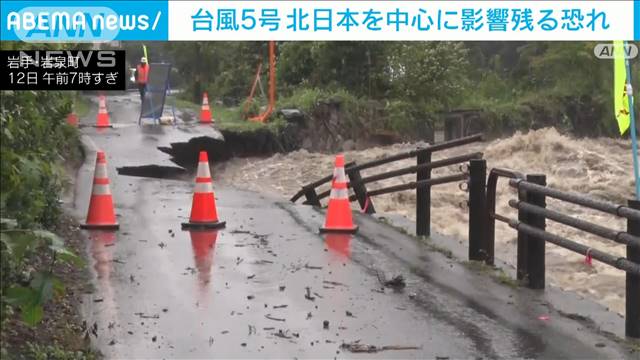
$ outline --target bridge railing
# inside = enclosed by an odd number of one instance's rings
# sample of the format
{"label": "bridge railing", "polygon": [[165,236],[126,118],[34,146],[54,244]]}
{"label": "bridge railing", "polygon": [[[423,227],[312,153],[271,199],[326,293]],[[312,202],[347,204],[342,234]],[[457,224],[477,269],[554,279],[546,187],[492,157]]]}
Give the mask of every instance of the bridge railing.
{"label": "bridge railing", "polygon": [[[432,161],[432,155],[439,151],[469,144],[483,140],[482,133],[436,144],[360,164],[352,163],[346,164],[345,171],[349,178],[349,186],[355,194],[350,197],[350,201],[358,201],[361,209],[371,215],[375,210],[370,198],[374,196],[412,189],[416,189],[416,234],[420,236],[430,236],[430,218],[431,186],[468,180],[470,174],[464,169],[458,174],[432,178],[431,173],[433,169],[465,163],[475,159],[481,159],[483,154],[478,152]],[[321,206],[321,200],[329,196],[330,190],[318,193],[317,188],[331,181],[333,175],[328,175],[305,186],[289,200],[295,202],[304,196],[307,200],[303,203],[315,206]],[[416,158],[416,165],[363,177],[360,171],[373,168],[409,158]],[[365,185],[378,181],[413,173],[416,173],[416,181],[368,191]]]}
{"label": "bridge railing", "polygon": [[[506,169],[492,169],[488,178],[485,197],[486,203],[469,201],[470,221],[469,254],[470,260],[480,260],[492,265],[494,261],[495,220],[506,223],[517,232],[517,266],[516,277],[528,287],[534,289],[545,289],[545,244],[548,242],[573,252],[598,261],[626,272],[626,302],[625,335],[631,337],[640,338],[640,201],[632,200],[626,206],[596,199],[580,194],[563,191],[546,186],[546,176],[538,174],[524,175],[518,172]],[[614,242],[626,245],[626,258],[607,253],[550,232],[546,230],[546,220],[550,220]],[[608,214],[627,220],[627,230],[613,229],[571,216],[556,210],[547,209],[546,198],[550,198]],[[496,191],[498,181],[500,177],[509,178],[508,185],[518,190],[518,198],[509,200],[509,206],[517,211],[517,219],[495,213]],[[470,179],[470,197],[482,198],[482,190],[481,185],[473,186],[473,182],[483,181],[483,176],[472,171]],[[479,223],[472,237],[471,229],[474,221]],[[477,162],[484,163],[484,159]]]}

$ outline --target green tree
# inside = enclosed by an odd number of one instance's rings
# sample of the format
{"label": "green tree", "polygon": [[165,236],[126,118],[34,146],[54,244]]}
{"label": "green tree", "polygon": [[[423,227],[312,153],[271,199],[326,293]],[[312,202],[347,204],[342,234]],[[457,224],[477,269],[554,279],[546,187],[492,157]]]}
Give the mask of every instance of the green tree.
{"label": "green tree", "polygon": [[459,96],[467,85],[467,72],[468,66],[467,51],[462,43],[440,42],[421,43],[399,43],[395,45],[389,56],[389,77],[394,97],[410,101],[417,107],[426,111],[431,110],[446,109],[460,102]]}
{"label": "green tree", "polygon": [[385,95],[388,88],[388,80],[385,75],[387,51],[390,43],[366,42],[287,42],[279,45],[279,60],[278,65],[279,77],[285,89],[290,90],[298,86],[337,89],[345,89],[358,96],[364,96],[378,98]]}

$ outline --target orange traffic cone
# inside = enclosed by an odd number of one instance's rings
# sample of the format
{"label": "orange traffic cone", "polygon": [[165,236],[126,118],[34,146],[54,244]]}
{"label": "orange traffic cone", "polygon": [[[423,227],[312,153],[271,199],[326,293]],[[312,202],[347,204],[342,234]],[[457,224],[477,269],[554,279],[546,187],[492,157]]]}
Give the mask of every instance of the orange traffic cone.
{"label": "orange traffic cone", "polygon": [[100,95],[99,100],[99,111],[98,111],[96,124],[94,126],[99,128],[108,127],[113,127],[110,123],[109,115],[107,111],[106,104],[106,99],[104,95]]}
{"label": "orange traffic cone", "polygon": [[206,92],[203,95],[202,105],[200,115],[200,123],[211,123],[213,122],[212,115],[210,110],[208,96]]}
{"label": "orange traffic cone", "polygon": [[197,171],[196,184],[194,193],[190,218],[188,223],[182,223],[182,228],[220,228],[225,226],[225,222],[220,222],[218,219],[215,200],[209,166],[207,151],[201,151],[199,155],[199,161]]}
{"label": "orange traffic cone", "polygon": [[88,229],[118,229],[119,225],[116,221],[113,204],[112,196],[109,185],[109,179],[107,173],[106,157],[104,152],[98,150],[92,192],[87,216],[86,223],[81,225],[81,228]]}
{"label": "orange traffic cone", "polygon": [[324,227],[320,228],[320,232],[338,232],[355,233],[358,228],[353,222],[351,209],[349,199],[347,181],[344,168],[345,164],[344,155],[336,155],[334,173],[332,183],[332,187]]}

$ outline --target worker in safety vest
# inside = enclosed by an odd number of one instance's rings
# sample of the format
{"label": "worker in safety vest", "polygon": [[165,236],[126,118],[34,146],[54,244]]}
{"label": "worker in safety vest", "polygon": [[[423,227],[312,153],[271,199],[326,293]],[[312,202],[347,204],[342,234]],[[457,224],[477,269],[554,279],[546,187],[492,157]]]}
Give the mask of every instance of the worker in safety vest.
{"label": "worker in safety vest", "polygon": [[143,100],[145,95],[148,78],[149,70],[149,66],[145,57],[142,57],[139,64],[137,65],[135,75],[135,79],[140,93],[141,99],[141,103]]}

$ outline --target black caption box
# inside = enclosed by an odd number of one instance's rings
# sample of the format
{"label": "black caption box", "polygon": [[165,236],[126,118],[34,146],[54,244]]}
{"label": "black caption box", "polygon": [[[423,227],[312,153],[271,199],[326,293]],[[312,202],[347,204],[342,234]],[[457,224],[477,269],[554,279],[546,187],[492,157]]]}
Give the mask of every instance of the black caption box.
{"label": "black caption box", "polygon": [[124,50],[2,50],[0,54],[0,90],[125,90],[127,78]]}

